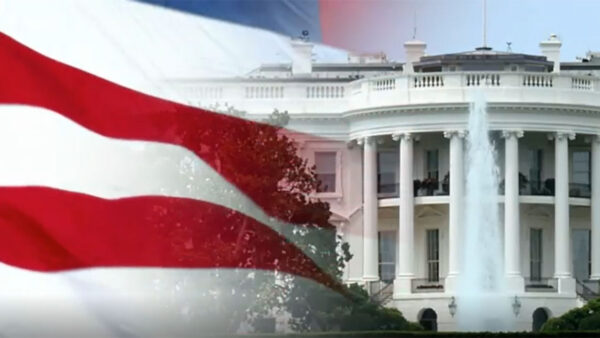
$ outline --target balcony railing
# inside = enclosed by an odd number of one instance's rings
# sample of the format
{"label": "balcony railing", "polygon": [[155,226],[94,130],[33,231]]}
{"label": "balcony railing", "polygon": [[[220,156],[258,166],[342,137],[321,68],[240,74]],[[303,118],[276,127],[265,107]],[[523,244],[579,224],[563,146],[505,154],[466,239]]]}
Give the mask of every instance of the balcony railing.
{"label": "balcony railing", "polygon": [[600,297],[600,294],[598,288],[599,286],[598,281],[583,281],[576,279],[576,293],[585,300],[588,301]]}
{"label": "balcony railing", "polygon": [[428,279],[413,279],[411,283],[411,288],[413,293],[425,293],[444,292],[444,279],[440,279],[437,281],[432,281]]}
{"label": "balcony railing", "polygon": [[537,279],[525,278],[525,288],[526,292],[558,292],[558,282],[556,278],[541,278]]}
{"label": "balcony railing", "polygon": [[[519,190],[519,195],[534,196],[554,196],[555,192],[554,186],[555,182],[553,177],[543,180],[543,183],[529,182],[522,184]],[[442,183],[422,185],[420,180],[414,180],[414,197],[429,196],[438,196],[449,195],[449,183]],[[569,197],[587,198],[591,198],[591,184],[569,183]],[[399,197],[399,183],[393,183],[395,184],[379,185],[378,190],[378,198],[382,199],[389,198],[395,198]],[[504,190],[501,182],[498,191],[500,195],[504,195]]]}
{"label": "balcony railing", "polygon": [[369,289],[370,299],[375,302],[382,305],[386,303],[392,298],[393,294],[393,282],[381,281],[369,282]]}
{"label": "balcony railing", "polygon": [[549,178],[542,181],[532,181],[528,180],[525,182],[521,182],[521,186],[519,190],[521,195],[546,196],[553,196],[554,194],[555,181],[554,178]]}
{"label": "balcony railing", "polygon": [[569,189],[569,196],[572,197],[590,198],[591,194],[591,188],[589,184],[571,183],[570,182]]}

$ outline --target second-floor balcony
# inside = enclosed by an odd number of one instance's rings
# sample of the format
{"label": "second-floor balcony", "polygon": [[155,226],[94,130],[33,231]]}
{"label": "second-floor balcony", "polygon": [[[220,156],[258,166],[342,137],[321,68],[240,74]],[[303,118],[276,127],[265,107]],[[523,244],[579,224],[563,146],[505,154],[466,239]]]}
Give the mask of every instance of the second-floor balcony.
{"label": "second-floor balcony", "polygon": [[[440,181],[429,179],[415,179],[413,182],[414,197],[443,196],[448,196],[450,191],[448,181]],[[549,178],[539,182],[526,182],[521,184],[519,191],[519,195],[524,196],[554,196],[554,178]],[[569,197],[580,198],[591,198],[591,184],[577,183],[569,182]],[[378,188],[378,199],[394,198],[398,198],[399,182],[389,183],[380,184]],[[504,194],[503,183],[502,181],[499,186],[498,192],[500,196]]]}

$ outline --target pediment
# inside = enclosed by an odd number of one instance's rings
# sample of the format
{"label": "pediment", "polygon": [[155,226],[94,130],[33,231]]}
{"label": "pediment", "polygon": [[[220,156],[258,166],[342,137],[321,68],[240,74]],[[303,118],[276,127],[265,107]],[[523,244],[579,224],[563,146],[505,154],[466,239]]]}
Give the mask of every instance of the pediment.
{"label": "pediment", "polygon": [[538,205],[533,205],[527,209],[526,214],[526,215],[531,216],[537,217],[550,218],[551,217],[553,213],[553,209],[546,206]]}
{"label": "pediment", "polygon": [[418,209],[415,215],[416,218],[436,217],[440,217],[445,215],[441,212],[435,208],[431,206],[422,206],[422,207]]}

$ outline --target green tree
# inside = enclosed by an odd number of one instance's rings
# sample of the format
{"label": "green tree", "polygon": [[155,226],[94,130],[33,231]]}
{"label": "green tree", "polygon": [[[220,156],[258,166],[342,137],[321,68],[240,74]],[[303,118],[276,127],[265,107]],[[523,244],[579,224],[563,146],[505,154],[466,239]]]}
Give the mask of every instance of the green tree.
{"label": "green tree", "polygon": [[[215,313],[228,313],[220,319],[219,331],[232,333],[245,320],[259,320],[273,315],[276,309],[291,314],[290,323],[295,330],[301,330],[407,329],[419,327],[407,322],[398,310],[386,309],[372,303],[364,290],[357,286],[341,287],[341,279],[344,266],[351,257],[348,244],[343,242],[329,221],[331,215],[328,204],[311,196],[318,190],[320,183],[313,167],[299,155],[296,139],[299,135],[284,128],[289,122],[289,113],[275,110],[263,123],[249,123],[223,129],[223,134],[217,136],[222,142],[217,143],[213,151],[219,163],[236,168],[234,180],[254,191],[260,191],[258,204],[266,207],[266,212],[292,225],[281,228],[281,233],[304,252],[309,254],[324,272],[338,282],[341,289],[334,291],[331,287],[312,280],[278,272],[271,274],[259,274],[243,269],[236,270],[234,278],[215,285]],[[243,236],[243,225],[237,224],[231,228],[239,230],[241,241],[257,242],[262,239],[251,234]],[[233,116],[245,117],[243,112],[230,107],[211,107]],[[225,247],[224,254],[235,249]]]}
{"label": "green tree", "polygon": [[590,301],[582,307],[573,309],[559,317],[552,318],[544,324],[541,330],[543,332],[565,331],[584,330],[596,330],[600,329],[600,299],[595,299]]}

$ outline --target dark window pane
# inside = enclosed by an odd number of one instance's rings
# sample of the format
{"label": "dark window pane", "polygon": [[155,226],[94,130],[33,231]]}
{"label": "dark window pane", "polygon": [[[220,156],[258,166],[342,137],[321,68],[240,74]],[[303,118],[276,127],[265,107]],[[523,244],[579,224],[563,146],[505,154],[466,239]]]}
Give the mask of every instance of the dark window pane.
{"label": "dark window pane", "polygon": [[336,152],[315,152],[315,162],[317,178],[321,181],[321,186],[319,192],[336,192]]}

